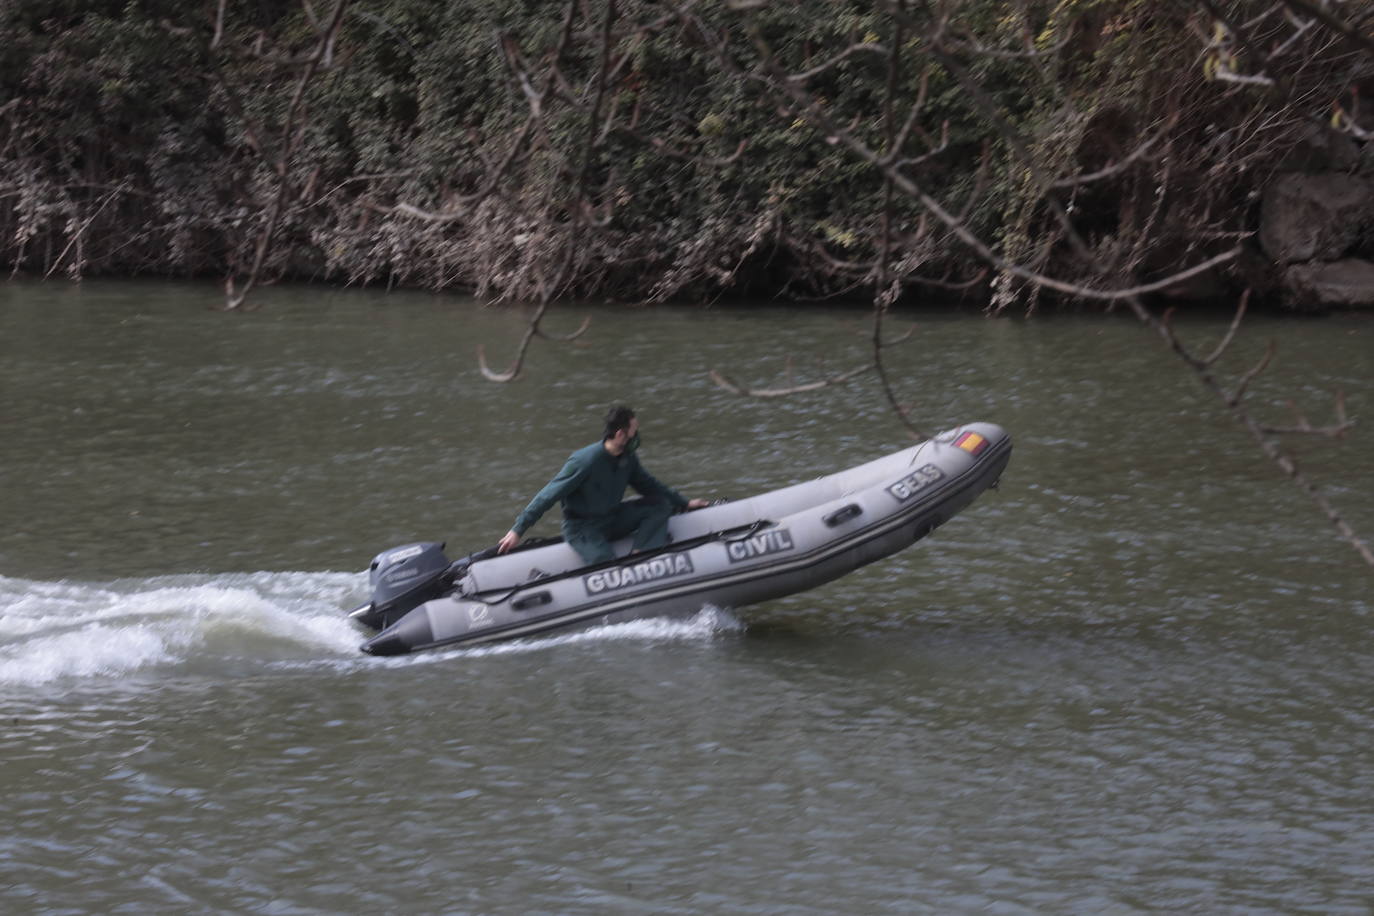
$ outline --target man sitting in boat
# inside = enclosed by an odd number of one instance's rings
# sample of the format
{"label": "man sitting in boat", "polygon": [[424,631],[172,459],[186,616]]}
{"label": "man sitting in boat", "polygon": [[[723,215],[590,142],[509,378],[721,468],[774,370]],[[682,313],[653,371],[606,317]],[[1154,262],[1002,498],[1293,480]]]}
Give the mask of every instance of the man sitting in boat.
{"label": "man sitting in boat", "polygon": [[[629,407],[617,406],[608,411],[602,440],[572,452],[561,471],[545,486],[518,516],[512,529],[499,541],[498,552],[504,554],[518,545],[525,533],[557,502],[563,505],[562,535],[588,565],[609,561],[615,558],[610,542],[633,534],[632,552],[654,549],[668,544],[667,522],[675,510],[704,508],[710,502],[700,499],[688,500],[653,477],[642,467],[636,453],[640,442],[637,417]],[[642,500],[622,502],[627,485],[646,497]]]}

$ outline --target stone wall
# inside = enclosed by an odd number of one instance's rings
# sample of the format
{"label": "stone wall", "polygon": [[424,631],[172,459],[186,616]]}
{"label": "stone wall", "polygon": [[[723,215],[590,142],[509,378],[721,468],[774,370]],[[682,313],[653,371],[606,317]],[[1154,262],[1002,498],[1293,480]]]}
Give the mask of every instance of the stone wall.
{"label": "stone wall", "polygon": [[1374,176],[1355,141],[1345,136],[1315,129],[1307,144],[1296,152],[1265,189],[1260,212],[1259,243],[1276,268],[1279,298],[1286,307],[1303,310],[1374,306]]}

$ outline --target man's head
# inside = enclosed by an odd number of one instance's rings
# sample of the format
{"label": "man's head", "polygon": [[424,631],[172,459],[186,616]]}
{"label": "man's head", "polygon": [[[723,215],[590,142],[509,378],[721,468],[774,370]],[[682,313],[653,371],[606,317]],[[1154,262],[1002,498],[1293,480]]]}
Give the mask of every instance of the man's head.
{"label": "man's head", "polygon": [[606,416],[603,441],[614,454],[619,454],[625,450],[628,443],[637,442],[638,422],[634,413],[629,407],[621,405],[610,408]]}

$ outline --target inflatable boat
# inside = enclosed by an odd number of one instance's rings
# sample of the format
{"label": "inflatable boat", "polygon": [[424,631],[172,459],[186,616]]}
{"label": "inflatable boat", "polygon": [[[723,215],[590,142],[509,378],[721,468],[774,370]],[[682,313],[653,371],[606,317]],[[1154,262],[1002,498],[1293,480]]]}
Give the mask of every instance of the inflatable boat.
{"label": "inflatable boat", "polygon": [[629,555],[630,539],[614,544],[619,559],[588,567],[562,539],[530,540],[503,556],[492,547],[451,562],[439,541],[410,544],[380,553],[370,564],[371,599],[349,616],[378,633],[360,646],[365,653],[388,655],[531,636],[590,624],[666,614],[693,614],[707,605],[735,608],[813,588],[908,547],[942,525],[1000,479],[1013,447],[1008,433],[992,423],[970,423],[874,461],[785,488],[676,515],[669,521],[670,545],[657,550]]}

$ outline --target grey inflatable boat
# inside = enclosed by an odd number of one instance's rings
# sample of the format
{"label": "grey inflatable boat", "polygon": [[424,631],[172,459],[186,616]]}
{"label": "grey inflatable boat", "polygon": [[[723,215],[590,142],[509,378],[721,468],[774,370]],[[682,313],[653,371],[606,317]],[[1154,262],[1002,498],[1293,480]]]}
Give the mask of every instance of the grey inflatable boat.
{"label": "grey inflatable boat", "polygon": [[379,554],[370,565],[371,601],[350,613],[353,619],[379,632],[360,647],[365,653],[388,655],[531,636],[562,629],[647,616],[694,613],[707,605],[735,608],[813,588],[911,545],[950,519],[998,481],[1011,456],[1011,437],[996,424],[971,423],[871,462],[796,485],[674,516],[668,525],[672,541],[666,548],[627,556],[629,539],[614,545],[621,559],[589,567],[560,539],[531,540],[504,556],[490,548],[450,562],[440,542],[409,544]]}

